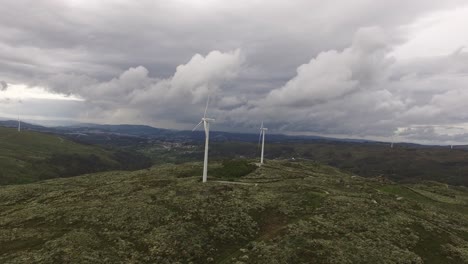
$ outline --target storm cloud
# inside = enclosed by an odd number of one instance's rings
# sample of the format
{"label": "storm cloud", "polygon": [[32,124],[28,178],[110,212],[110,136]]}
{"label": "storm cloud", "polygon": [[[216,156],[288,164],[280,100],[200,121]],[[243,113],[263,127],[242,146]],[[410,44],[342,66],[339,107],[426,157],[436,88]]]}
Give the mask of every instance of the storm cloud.
{"label": "storm cloud", "polygon": [[426,15],[463,8],[464,1],[373,1],[369,0],[341,1],[199,1],[193,0],[159,1],[42,1],[8,0],[1,4],[5,11],[0,18],[0,78],[9,83],[43,87],[51,92],[77,96],[84,99],[66,111],[71,119],[79,120],[91,116],[95,122],[118,123],[141,123],[170,128],[188,129],[201,118],[208,93],[212,98],[208,114],[216,120],[215,129],[233,131],[252,131],[263,120],[273,132],[330,135],[371,138],[388,138],[398,131],[400,136],[412,141],[441,142],[468,140],[462,131],[455,135],[432,127],[464,127],[468,120],[465,103],[468,98],[468,52],[457,43],[446,55],[416,57],[401,59],[395,55],[395,50],[409,42],[408,28]]}
{"label": "storm cloud", "polygon": [[4,81],[0,81],[0,91],[4,91],[8,88],[8,84]]}

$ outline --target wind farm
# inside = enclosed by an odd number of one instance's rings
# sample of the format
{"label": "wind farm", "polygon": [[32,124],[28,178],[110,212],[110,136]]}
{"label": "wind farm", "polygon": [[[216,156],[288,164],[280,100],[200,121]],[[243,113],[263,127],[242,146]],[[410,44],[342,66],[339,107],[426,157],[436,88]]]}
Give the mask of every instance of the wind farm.
{"label": "wind farm", "polygon": [[0,5],[0,88],[0,264],[47,263],[268,264],[373,264],[377,263],[430,264],[468,264],[468,48],[468,2],[456,0],[436,1],[286,1],[121,0],[117,1],[30,1],[4,0]]}
{"label": "wind farm", "polygon": [[[407,145],[402,143],[390,151],[386,142],[365,142],[341,141],[337,139],[289,137],[266,133],[264,123],[260,127],[260,134],[225,134],[210,130],[211,115],[208,101],[202,119],[194,129],[205,126],[203,141],[195,134],[137,126],[91,126],[47,129],[47,133],[30,131],[35,127],[25,123],[27,130],[17,133],[15,128],[0,128],[0,152],[2,168],[9,168],[0,172],[0,200],[1,216],[0,260],[5,263],[22,261],[26,256],[46,262],[65,258],[78,262],[89,260],[99,263],[103,255],[110,262],[125,260],[145,263],[202,262],[227,263],[245,262],[264,263],[286,258],[295,263],[306,262],[312,258],[319,263],[327,263],[334,259],[345,259],[355,262],[379,259],[397,263],[410,259],[427,262],[449,263],[454,259],[463,263],[463,257],[445,249],[450,246],[459,251],[463,250],[463,231],[466,225],[467,180],[464,176],[468,169],[462,162],[468,159],[468,148],[460,147],[453,149],[441,146]],[[324,240],[317,235],[331,231],[325,243],[338,243],[341,250],[326,246],[302,253]],[[150,156],[148,165],[120,170],[124,164],[132,165]],[[362,241],[358,228],[372,228],[367,241]],[[121,245],[117,255],[113,241],[120,240],[129,242]],[[29,171],[18,171],[16,160],[20,160]],[[378,246],[392,248],[391,252],[373,251]],[[34,241],[38,244],[15,244],[10,241]],[[264,163],[259,167],[255,165],[259,160],[259,142],[262,149],[260,159]],[[44,154],[44,150],[50,151],[42,161],[35,158]],[[403,237],[408,243],[394,247]],[[347,233],[348,239],[342,240],[342,233]],[[128,153],[122,157],[123,145]],[[434,247],[433,251],[425,251],[425,247]],[[445,218],[434,218],[433,212]],[[449,162],[461,164],[453,167]],[[266,163],[263,154],[269,157]]]}
{"label": "wind farm", "polygon": [[[201,121],[190,131],[169,130],[139,125],[110,125],[88,124],[54,127],[45,127],[22,122],[19,113],[16,121],[0,123],[11,128],[0,128],[0,165],[3,169],[0,173],[0,207],[1,211],[0,262],[19,263],[35,259],[45,262],[68,260],[78,263],[88,261],[97,263],[106,262],[171,263],[271,263],[278,259],[287,259],[283,263],[306,263],[312,259],[318,263],[330,263],[336,260],[345,260],[351,263],[382,261],[390,263],[403,263],[408,260],[417,263],[465,263],[463,253],[468,242],[463,235],[466,226],[468,199],[468,164],[468,146],[424,145],[399,142],[394,148],[396,138],[400,139],[400,133],[393,132],[390,143],[379,141],[332,138],[314,136],[294,136],[272,133],[262,121],[257,133],[235,133],[210,130],[215,119],[210,109],[210,97],[208,93]],[[203,138],[194,132],[203,126]]]}

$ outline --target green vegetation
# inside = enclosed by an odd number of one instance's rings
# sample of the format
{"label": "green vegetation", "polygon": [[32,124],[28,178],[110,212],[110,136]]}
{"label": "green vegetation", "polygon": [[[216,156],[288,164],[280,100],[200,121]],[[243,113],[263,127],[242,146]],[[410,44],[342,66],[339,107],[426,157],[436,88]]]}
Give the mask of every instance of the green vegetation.
{"label": "green vegetation", "polygon": [[15,129],[0,127],[0,185],[9,184],[28,183],[40,180],[53,178],[74,176],[86,173],[119,169],[126,170],[139,169],[151,166],[151,161],[145,156],[129,152],[108,150],[95,146],[79,144],[65,139],[55,135],[26,131],[18,133]]}
{"label": "green vegetation", "polygon": [[[257,169],[257,166],[253,164],[250,160],[242,159],[236,159],[232,160],[225,160],[220,163],[211,164],[208,169],[208,173],[210,176],[210,178],[221,180],[229,180],[231,181],[237,178],[248,175]],[[201,176],[203,172],[203,166],[198,163],[190,163],[190,167],[187,163],[180,167],[174,175],[177,177],[188,177]]]}
{"label": "green vegetation", "polygon": [[[410,145],[396,144],[392,150],[388,144],[370,143],[326,142],[292,142],[288,143],[278,142],[271,142],[265,146],[265,154],[268,159],[298,159],[311,160],[327,164],[358,175],[368,177],[373,177],[381,175],[395,181],[407,183],[416,183],[420,181],[434,181],[446,183],[453,185],[461,185],[468,186],[468,150],[460,148],[452,150],[448,147]],[[222,159],[243,157],[256,159],[259,155],[257,144],[249,143],[221,142],[223,143],[215,143],[210,146],[213,156]]]}
{"label": "green vegetation", "polygon": [[222,166],[213,169],[209,171],[211,175],[216,175],[216,177],[226,178],[230,180],[233,180],[240,177],[245,176],[251,173],[257,169],[257,166],[244,159],[237,159],[233,160],[225,160],[222,162]]}
{"label": "green vegetation", "polygon": [[[257,169],[243,159],[210,165],[209,183],[200,184],[201,163],[157,165],[148,170],[129,172],[105,172],[64,179],[54,179],[32,184],[0,187],[0,263],[269,263],[468,263],[468,189],[432,182],[421,182],[417,184],[397,184],[377,178],[365,178],[314,162],[271,161]],[[231,183],[216,180],[224,178],[233,179]]]}
{"label": "green vegetation", "polygon": [[[458,146],[451,150],[448,146],[426,146],[411,144],[396,144],[392,150],[387,143],[369,142],[344,142],[323,140],[289,139],[283,137],[280,141],[275,141],[275,136],[267,137],[267,143],[265,147],[265,158],[270,159],[282,159],[311,160],[327,164],[355,174],[367,177],[383,176],[395,181],[407,183],[416,183],[420,181],[434,181],[457,185],[468,186],[468,148],[464,146]],[[85,142],[91,142],[126,150],[135,153],[140,153],[151,158],[153,164],[160,164],[171,163],[178,164],[203,160],[203,140],[193,142],[187,138],[178,138],[174,141],[174,136],[169,136],[170,132],[166,131],[169,135],[156,139],[152,138],[121,136],[109,134],[91,134],[80,139],[86,138]],[[220,137],[213,137],[210,143],[210,161],[217,161],[243,158],[259,160],[260,150],[258,143],[233,141],[224,141],[226,138]],[[249,140],[256,140],[256,136]]]}

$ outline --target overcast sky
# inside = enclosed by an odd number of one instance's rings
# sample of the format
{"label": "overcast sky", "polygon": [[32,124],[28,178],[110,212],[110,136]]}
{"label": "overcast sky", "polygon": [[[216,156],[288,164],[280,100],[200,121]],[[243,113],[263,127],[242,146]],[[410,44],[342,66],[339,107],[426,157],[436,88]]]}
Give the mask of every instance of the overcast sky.
{"label": "overcast sky", "polygon": [[468,3],[464,0],[354,0],[350,1],[288,0],[170,0],[126,0],[3,0],[0,18],[0,117],[13,118],[20,113],[25,119],[106,123],[145,124],[164,128],[191,129],[202,117],[208,93],[212,96],[208,116],[216,119],[214,130],[257,132],[261,120],[274,133],[306,134],[375,139],[389,139],[395,133],[398,140],[426,143],[451,144],[468,143],[468,47]]}

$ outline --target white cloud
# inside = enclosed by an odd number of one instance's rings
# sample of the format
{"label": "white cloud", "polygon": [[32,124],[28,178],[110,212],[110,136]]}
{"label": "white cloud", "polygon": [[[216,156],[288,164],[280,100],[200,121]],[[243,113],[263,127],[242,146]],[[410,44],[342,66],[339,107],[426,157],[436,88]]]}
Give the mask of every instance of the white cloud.
{"label": "white cloud", "polygon": [[333,50],[321,53],[307,64],[301,65],[297,70],[297,75],[281,88],[270,92],[265,101],[269,104],[277,106],[312,106],[313,104],[331,100],[366,87],[378,86],[380,81],[385,77],[386,68],[389,66],[392,60],[385,57],[388,43],[385,39],[385,35],[379,27],[360,29],[355,36],[352,46],[340,52]]}
{"label": "white cloud", "polygon": [[[357,32],[351,46],[340,51],[333,50],[320,53],[308,63],[298,67],[297,74],[283,86],[272,90],[263,100],[249,102],[248,105],[223,114],[236,116],[231,120],[248,123],[253,116],[257,120],[264,120],[281,132],[301,131],[310,133],[374,138],[391,136],[396,130],[423,131],[414,127],[420,125],[427,127],[436,126],[451,126],[464,124],[468,118],[466,109],[468,76],[466,68],[468,57],[464,52],[420,60],[399,61],[392,57],[392,50],[385,31],[377,27],[361,29]],[[448,137],[438,129],[429,134],[435,142],[454,141],[454,137]],[[407,140],[417,140],[417,136],[407,133]],[[429,133],[423,133],[420,140],[427,140]]]}
{"label": "white cloud", "polygon": [[68,95],[56,93],[51,93],[42,87],[30,87],[26,85],[18,84],[9,84],[5,87],[9,88],[0,92],[0,100],[9,98],[10,99],[17,100],[40,99],[54,100],[77,101],[83,101],[83,99],[74,95]]}
{"label": "white cloud", "polygon": [[468,33],[466,33],[466,26],[468,23],[468,6],[458,8],[431,13],[419,19],[410,25],[406,26],[402,30],[407,32],[409,41],[400,46],[394,51],[393,55],[401,59],[408,59],[418,57],[422,57],[443,56],[464,46],[468,46]]}
{"label": "white cloud", "polygon": [[[196,54],[185,64],[179,65],[172,77],[163,79],[154,78],[149,76],[149,71],[143,66],[128,69],[115,78],[108,81],[98,82],[97,80],[75,75],[64,75],[54,76],[52,80],[53,86],[48,87],[51,91],[64,92],[71,92],[84,98],[89,107],[87,115],[91,112],[92,116],[108,122],[129,123],[147,123],[154,124],[162,120],[173,123],[194,118],[202,113],[206,97],[210,94],[214,97],[220,96],[221,91],[228,88],[223,86],[238,75],[243,61],[243,57],[239,49],[227,52],[213,51],[204,56]],[[236,104],[236,98],[229,100],[222,100],[221,104]],[[83,86],[75,86],[78,82]]]}

